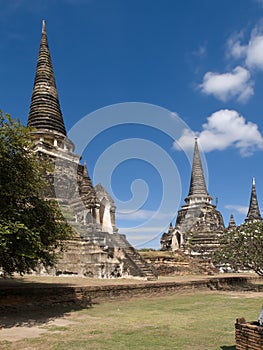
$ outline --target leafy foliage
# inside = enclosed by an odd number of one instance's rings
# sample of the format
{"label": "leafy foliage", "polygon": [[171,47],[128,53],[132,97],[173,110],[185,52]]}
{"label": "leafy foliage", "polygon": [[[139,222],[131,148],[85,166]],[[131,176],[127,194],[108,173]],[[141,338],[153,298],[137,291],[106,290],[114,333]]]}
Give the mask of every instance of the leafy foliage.
{"label": "leafy foliage", "polygon": [[259,275],[263,276],[263,222],[259,221],[252,223],[247,223],[232,231],[224,233],[221,238],[220,247],[219,251],[216,254],[216,262],[230,267],[235,270],[253,270]]}
{"label": "leafy foliage", "polygon": [[44,195],[47,185],[44,175],[49,170],[47,163],[37,158],[33,151],[33,145],[30,140],[30,132],[29,128],[22,126],[19,121],[14,120],[8,115],[4,115],[0,111],[0,267],[5,275],[10,275],[15,272],[23,273],[27,272],[31,269],[35,269],[37,265],[41,263],[45,266],[53,266],[56,261],[57,253],[63,246],[63,240],[69,237],[72,229],[66,224],[62,215],[56,202],[45,199]]}

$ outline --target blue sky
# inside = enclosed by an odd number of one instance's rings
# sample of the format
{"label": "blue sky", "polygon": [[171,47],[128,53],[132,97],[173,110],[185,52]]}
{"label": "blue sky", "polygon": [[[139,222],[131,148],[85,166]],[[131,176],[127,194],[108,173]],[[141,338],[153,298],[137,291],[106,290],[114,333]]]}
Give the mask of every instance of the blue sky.
{"label": "blue sky", "polygon": [[[143,123],[137,125],[131,116],[123,116],[124,123],[96,133],[83,152],[83,158],[87,159],[89,171],[95,182],[102,181],[119,205],[117,212],[117,223],[122,233],[126,233],[131,242],[138,245],[159,247],[160,232],[173,220],[189,189],[191,151],[193,144],[193,135],[197,135],[204,152],[208,169],[207,178],[209,192],[214,199],[218,196],[218,209],[222,212],[226,226],[232,212],[238,224],[243,223],[249,201],[252,177],[256,178],[259,205],[263,206],[262,152],[263,148],[263,1],[255,0],[186,0],[182,1],[164,0],[111,0],[0,0],[1,11],[0,26],[0,108],[26,124],[30,103],[41,32],[41,19],[46,20],[49,43],[60,101],[66,127],[69,132],[84,117],[95,111],[88,120],[92,125],[102,126],[100,109],[114,104],[134,102],[147,114],[142,103],[159,106],[169,112],[160,111],[159,128],[153,128],[151,116],[142,116]],[[188,125],[175,140],[165,132],[165,128],[173,127],[172,115]],[[169,196],[167,208],[160,205],[168,188]],[[112,159],[104,169],[99,160],[102,155],[103,164]],[[169,158],[175,163],[175,171],[170,167]],[[123,160],[125,151],[131,158]],[[159,147],[163,149],[164,154],[158,155]],[[112,171],[110,180],[104,177]],[[109,108],[109,118],[114,119]],[[140,154],[141,149],[145,150],[145,155]],[[164,161],[155,164],[159,158]],[[151,219],[158,212],[158,217]]]}

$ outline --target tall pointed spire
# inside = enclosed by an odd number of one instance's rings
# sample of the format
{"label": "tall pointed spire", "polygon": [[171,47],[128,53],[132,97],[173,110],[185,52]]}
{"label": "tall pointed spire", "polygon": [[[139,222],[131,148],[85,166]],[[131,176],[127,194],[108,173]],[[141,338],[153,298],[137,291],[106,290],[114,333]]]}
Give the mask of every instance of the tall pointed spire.
{"label": "tall pointed spire", "polygon": [[66,136],[66,131],[60,107],[58,96],[51,59],[46,32],[46,25],[44,19],[42,22],[42,33],[38,58],[33,91],[28,119],[28,126],[38,129],[43,129],[59,133]]}
{"label": "tall pointed spire", "polygon": [[233,213],[232,215],[231,213],[228,227],[228,230],[235,230],[237,226],[236,225],[234,217]]}
{"label": "tall pointed spire", "polygon": [[203,171],[201,159],[198,146],[197,138],[195,138],[194,152],[193,159],[190,186],[188,195],[186,199],[186,203],[190,198],[194,198],[199,201],[199,199],[202,201],[211,202],[211,197],[210,197],[206,187],[205,179]]}
{"label": "tall pointed spire", "polygon": [[162,250],[175,250],[179,248],[184,250],[187,254],[196,255],[200,255],[203,257],[211,256],[211,252],[218,248],[219,243],[218,238],[220,234],[224,232],[225,228],[222,216],[221,214],[212,203],[212,199],[207,190],[199,151],[197,139],[195,139],[193,160],[190,187],[188,195],[185,199],[186,204],[182,206],[178,213],[175,226],[172,232],[164,233],[161,239]]}
{"label": "tall pointed spire", "polygon": [[255,178],[253,178],[252,183],[252,188],[250,200],[250,203],[246,219],[245,218],[245,222],[248,222],[261,221],[262,219],[260,212],[257,198],[256,189]]}

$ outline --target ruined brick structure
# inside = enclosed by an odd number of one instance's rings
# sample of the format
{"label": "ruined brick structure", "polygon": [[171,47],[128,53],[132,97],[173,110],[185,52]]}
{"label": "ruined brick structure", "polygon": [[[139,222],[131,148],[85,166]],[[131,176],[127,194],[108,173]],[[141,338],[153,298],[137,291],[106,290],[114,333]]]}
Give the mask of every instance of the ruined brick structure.
{"label": "ruined brick structure", "polygon": [[234,230],[237,228],[236,223],[234,217],[234,216],[232,213],[230,216],[229,224],[227,228],[229,231]]}
{"label": "ruined brick structure", "polygon": [[[197,139],[195,139],[193,162],[189,193],[185,200],[186,204],[182,206],[178,213],[175,228],[171,222],[167,233],[163,233],[161,240],[161,250],[168,251],[173,251],[180,250],[193,256],[198,256],[202,258],[208,258],[212,255],[210,253],[216,250],[219,244],[219,237],[226,230],[230,231],[237,229],[233,214],[231,214],[229,224],[227,228],[224,227],[223,219],[221,214],[212,203],[212,199],[207,190],[199,151]],[[253,178],[252,183],[252,187],[248,212],[244,224],[258,221],[262,221],[257,198],[255,179]]]}
{"label": "ruined brick structure", "polygon": [[46,32],[45,21],[42,22],[42,33],[34,84],[28,122],[28,126],[32,127],[31,137],[35,145],[35,151],[39,157],[43,157],[54,163],[55,171],[47,175],[50,185],[47,197],[54,198],[59,202],[65,217],[74,229],[74,238],[67,242],[66,249],[56,267],[48,273],[88,276],[105,278],[110,277],[140,277],[150,279],[157,279],[156,270],[147,264],[129,243],[124,235],[119,234],[115,224],[115,207],[114,202],[101,184],[94,187],[88,173],[86,162],[80,164],[80,156],[74,153],[74,143],[68,139],[60,107]]}
{"label": "ruined brick structure", "polygon": [[[262,218],[260,212],[257,196],[256,185],[255,178],[253,178],[252,181],[252,186],[248,211],[245,219],[243,224],[242,223],[239,227],[242,227],[243,225],[251,223],[255,222],[262,221]],[[233,214],[231,214],[229,224],[227,229],[230,230],[228,231],[234,230],[238,227],[235,222]]]}
{"label": "ruined brick structure", "polygon": [[248,211],[247,215],[245,219],[245,223],[249,223],[258,221],[262,221],[262,219],[259,208],[256,190],[256,187],[255,178],[253,178],[252,183],[252,187],[251,191],[250,202]]}
{"label": "ruined brick structure", "polygon": [[235,329],[236,350],[262,350],[263,348],[263,327],[258,324],[258,322],[246,322],[244,318],[241,318],[236,320]]}
{"label": "ruined brick structure", "polygon": [[179,249],[190,255],[204,257],[204,258],[209,257],[210,253],[218,247],[219,241],[219,235],[224,232],[225,229],[223,219],[221,214],[212,203],[212,199],[207,190],[200,155],[197,139],[195,139],[193,160],[190,186],[188,195],[185,199],[185,203],[178,212],[176,223],[174,228],[170,223],[169,231],[163,234],[161,240],[161,250],[167,250],[174,251]]}

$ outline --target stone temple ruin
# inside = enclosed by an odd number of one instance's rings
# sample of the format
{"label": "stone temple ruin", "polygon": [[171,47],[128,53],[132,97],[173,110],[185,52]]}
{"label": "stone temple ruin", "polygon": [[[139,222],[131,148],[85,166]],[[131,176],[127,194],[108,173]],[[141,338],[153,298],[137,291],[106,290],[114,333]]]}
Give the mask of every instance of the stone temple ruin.
{"label": "stone temple ruin", "polygon": [[262,221],[262,219],[259,208],[256,190],[256,185],[255,180],[253,177],[252,183],[252,187],[251,191],[250,202],[248,211],[247,215],[245,219],[245,223],[249,223],[253,222]]}
{"label": "stone temple ruin", "polygon": [[185,199],[185,203],[178,212],[176,223],[174,228],[171,223],[168,232],[163,234],[161,240],[161,250],[169,250],[174,251],[179,249],[190,255],[195,255],[204,257],[217,248],[219,243],[219,235],[225,230],[223,219],[221,214],[212,203],[212,199],[207,190],[200,155],[197,139],[195,139],[194,152],[190,185],[188,196]]}
{"label": "stone temple ruin", "polygon": [[[232,230],[237,227],[234,218],[233,214],[231,214],[229,224],[227,228],[225,228],[221,213],[217,210],[216,206],[212,204],[212,198],[207,191],[197,139],[195,139],[191,178],[189,191],[188,195],[185,199],[185,203],[178,212],[176,222],[174,228],[171,222],[167,233],[163,233],[161,240],[161,250],[166,251],[174,251],[179,250],[189,255],[209,259],[212,252],[216,250],[219,245],[219,237],[223,232]],[[249,207],[247,215],[244,223],[248,223],[262,220],[260,212],[257,198],[255,181],[253,178],[252,188]]]}
{"label": "stone temple ruin", "polygon": [[[39,157],[44,157],[55,164],[55,172],[47,175],[50,184],[48,198],[55,198],[59,203],[65,217],[74,229],[74,237],[66,243],[67,248],[55,268],[49,271],[38,271],[58,275],[74,275],[104,278],[119,277],[137,277],[147,279],[157,279],[157,271],[143,259],[127,240],[125,235],[119,234],[115,222],[115,212],[116,208],[113,200],[101,184],[93,186],[85,161],[81,164],[79,155],[74,152],[74,143],[68,139],[60,106],[46,33],[45,20],[42,25],[42,33],[28,121],[28,126],[32,127],[31,136],[35,146],[34,150]],[[219,245],[219,237],[226,230],[230,230],[236,227],[233,215],[231,215],[228,228],[225,228],[222,216],[212,202],[212,198],[207,191],[197,139],[195,143],[189,192],[184,204],[178,212],[175,226],[171,223],[168,232],[163,233],[161,240],[161,251],[174,251],[178,250],[189,255],[209,259],[210,255]],[[250,204],[245,222],[262,220],[257,201],[255,181],[253,180]]]}
{"label": "stone temple ruin", "polygon": [[115,203],[100,183],[94,188],[87,169],[86,162],[82,165],[80,161],[80,156],[74,153],[74,143],[68,139],[60,107],[46,32],[45,21],[42,22],[42,33],[36,71],[28,121],[28,126],[32,127],[31,137],[34,143],[34,149],[39,157],[43,157],[54,163],[56,172],[47,174],[50,186],[47,198],[55,198],[59,202],[65,217],[74,229],[74,237],[66,243],[66,250],[61,257],[55,268],[46,272],[58,275],[74,275],[104,278],[117,277],[138,277],[146,279],[157,279],[157,274],[153,267],[145,262],[145,261],[126,239],[125,235],[119,234],[115,222]]}
{"label": "stone temple ruin", "polygon": [[[252,181],[252,186],[248,211],[245,219],[244,223],[239,226],[242,227],[245,223],[250,223],[262,221],[262,217],[261,216],[257,197],[256,186],[255,178],[253,178]],[[234,230],[238,227],[237,226],[235,222],[233,214],[231,214],[229,224],[227,228],[228,231]]]}

